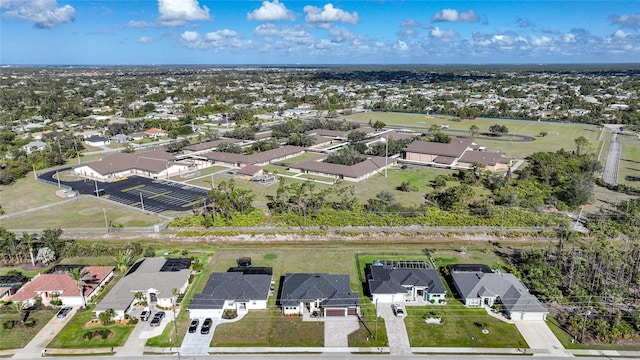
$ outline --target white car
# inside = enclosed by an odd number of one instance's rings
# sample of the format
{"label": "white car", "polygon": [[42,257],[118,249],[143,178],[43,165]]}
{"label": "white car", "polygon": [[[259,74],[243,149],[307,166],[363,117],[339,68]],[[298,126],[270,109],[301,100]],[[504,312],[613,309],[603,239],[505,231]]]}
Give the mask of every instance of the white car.
{"label": "white car", "polygon": [[393,312],[395,316],[400,318],[405,316],[405,311],[402,305],[398,304],[393,304],[392,307]]}

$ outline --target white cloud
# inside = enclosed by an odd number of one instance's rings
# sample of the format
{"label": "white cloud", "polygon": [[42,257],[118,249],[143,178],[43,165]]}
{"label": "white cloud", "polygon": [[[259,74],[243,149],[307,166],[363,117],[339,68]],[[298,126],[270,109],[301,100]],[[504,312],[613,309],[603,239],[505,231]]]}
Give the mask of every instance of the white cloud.
{"label": "white cloud", "polygon": [[186,31],[181,34],[181,38],[185,41],[190,42],[195,42],[197,39],[198,41],[199,36],[198,32],[194,31]]}
{"label": "white cloud", "polygon": [[630,34],[625,33],[623,30],[619,29],[613,34],[614,37],[619,38],[625,38]]}
{"label": "white cloud", "polygon": [[330,3],[326,3],[322,9],[314,6],[308,5],[303,8],[303,10],[306,15],[305,20],[311,23],[319,23],[340,22],[354,24],[359,23],[359,17],[357,12],[350,13],[338,8],[336,8]]}
{"label": "white cloud", "polygon": [[147,44],[153,42],[153,38],[148,36],[142,36],[137,39],[137,42],[143,44]]}
{"label": "white cloud", "polygon": [[341,27],[334,27],[330,29],[329,29],[328,33],[331,38],[332,41],[338,43],[342,43],[342,42],[354,40],[357,37],[346,29]]}
{"label": "white cloud", "polygon": [[635,14],[631,14],[615,15],[610,15],[609,18],[612,23],[625,27],[630,27],[628,28],[636,29],[640,27],[640,12]]}
{"label": "white cloud", "polygon": [[213,49],[217,51],[240,48],[247,48],[251,45],[251,41],[245,41],[239,36],[237,32],[229,29],[223,29],[212,32],[209,32],[201,36],[197,31],[186,31],[181,34],[180,37],[184,45],[189,48],[200,49]]}
{"label": "white cloud", "polygon": [[203,21],[211,19],[208,8],[206,6],[200,7],[200,6],[197,0],[158,0],[160,19],[160,24],[164,26],[182,26],[188,21]]}
{"label": "white cloud", "polygon": [[431,37],[446,41],[448,41],[458,37],[458,33],[452,29],[448,29],[444,30],[439,28],[440,27],[434,27],[430,32]]}
{"label": "white cloud", "polygon": [[227,29],[224,29],[213,32],[210,32],[205,35],[205,39],[209,41],[221,41],[225,39],[236,37],[238,35],[236,31],[231,30]]}
{"label": "white cloud", "polygon": [[394,44],[394,48],[399,51],[404,52],[408,51],[409,50],[409,46],[405,41],[399,40]]}
{"label": "white cloud", "polygon": [[155,25],[153,24],[145,21],[141,21],[131,20],[127,23],[126,27],[137,28],[142,28],[151,27]]}
{"label": "white cloud", "polygon": [[3,16],[9,18],[15,18],[32,22],[36,28],[45,29],[50,29],[58,25],[74,21],[75,10],[72,6],[67,4],[59,7],[56,0],[37,0],[27,1],[5,0],[0,0],[0,8],[9,9],[3,13]]}
{"label": "white cloud", "polygon": [[293,21],[295,20],[295,15],[292,10],[287,9],[283,3],[281,3],[277,0],[273,0],[273,2],[265,1],[263,2],[261,7],[247,14],[247,20],[254,21],[282,21],[286,20]]}
{"label": "white cloud", "polygon": [[471,10],[460,12],[454,9],[443,9],[442,11],[437,13],[433,15],[432,20],[434,22],[460,22],[464,21],[469,22],[478,22],[479,18],[472,9]]}

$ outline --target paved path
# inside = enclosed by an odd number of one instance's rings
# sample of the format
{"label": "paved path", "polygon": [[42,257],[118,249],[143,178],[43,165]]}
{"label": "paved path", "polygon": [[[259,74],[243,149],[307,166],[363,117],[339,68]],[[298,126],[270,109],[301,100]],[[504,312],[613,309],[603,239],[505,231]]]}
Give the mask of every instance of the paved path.
{"label": "paved path", "polygon": [[515,321],[516,326],[528,344],[531,351],[537,355],[566,356],[574,356],[566,350],[554,334],[549,328],[545,321]]}
{"label": "paved path", "polygon": [[611,185],[618,185],[618,172],[620,160],[621,148],[621,144],[617,142],[617,133],[614,132],[611,137],[611,141],[604,168],[603,176],[602,177],[603,181]]}
{"label": "paved path", "polygon": [[385,321],[385,327],[387,332],[389,349],[391,355],[407,356],[412,354],[412,352],[404,321],[404,318],[399,318],[394,315],[390,303],[380,303],[377,310],[379,314]]}
{"label": "paved path", "polygon": [[47,346],[53,339],[58,334],[77,312],[77,307],[73,307],[66,317],[62,318],[57,318],[55,315],[29,343],[24,348],[16,350],[13,358],[27,358],[40,357]]}
{"label": "paved path", "polygon": [[348,335],[359,329],[359,323],[356,316],[350,316],[346,317],[324,317],[324,347],[331,347],[348,348]]}

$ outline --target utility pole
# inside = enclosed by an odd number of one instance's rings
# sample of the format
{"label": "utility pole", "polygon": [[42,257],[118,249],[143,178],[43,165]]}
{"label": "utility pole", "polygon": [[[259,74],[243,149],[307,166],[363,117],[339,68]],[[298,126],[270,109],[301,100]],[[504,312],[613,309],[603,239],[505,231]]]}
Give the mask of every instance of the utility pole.
{"label": "utility pole", "polygon": [[178,325],[176,311],[176,296],[172,297],[173,302],[173,306],[174,324],[174,346],[176,349],[178,360],[180,360],[180,354],[179,350],[177,346],[178,336]]}
{"label": "utility pole", "polygon": [[106,232],[108,233],[109,231],[109,227],[107,217],[106,210],[103,206],[103,211],[105,223]]}
{"label": "utility pole", "polygon": [[[583,343],[584,335],[587,321],[588,317],[591,313],[591,311],[590,310],[586,310],[584,313],[584,319],[583,326],[581,332],[580,342]],[[590,306],[591,296],[590,294],[588,301],[587,308],[591,307]]]}
{"label": "utility pole", "polygon": [[140,197],[141,207],[142,211],[146,210],[144,208],[144,204],[142,192],[139,193]]}

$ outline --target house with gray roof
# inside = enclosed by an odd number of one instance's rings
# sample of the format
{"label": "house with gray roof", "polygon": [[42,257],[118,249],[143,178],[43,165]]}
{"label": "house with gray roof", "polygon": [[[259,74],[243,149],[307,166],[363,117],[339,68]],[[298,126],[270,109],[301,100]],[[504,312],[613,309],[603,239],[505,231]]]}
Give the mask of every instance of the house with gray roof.
{"label": "house with gray roof", "polygon": [[349,276],[321,273],[290,273],[285,275],[281,291],[281,295],[279,303],[285,316],[290,315],[316,314],[320,316],[339,316],[358,315],[360,312],[360,307],[359,294],[351,290]]}
{"label": "house with gray roof", "polygon": [[194,295],[189,306],[189,313],[191,318],[221,318],[224,310],[234,310],[238,313],[243,313],[253,309],[267,310],[267,300],[271,294],[272,280],[271,271],[258,273],[247,271],[232,271],[228,272],[216,272],[211,274],[207,283],[202,293]]}
{"label": "house with gray roof", "polygon": [[374,303],[418,302],[423,301],[438,303],[444,301],[446,294],[446,289],[436,270],[431,267],[427,262],[410,262],[411,265],[417,263],[424,266],[405,266],[405,262],[400,261],[389,264],[381,262],[375,262],[368,267],[367,280],[371,296]]}
{"label": "house with gray roof", "polygon": [[470,265],[453,265],[449,267],[453,283],[465,306],[472,307],[490,307],[496,305],[502,305],[506,314],[514,320],[545,320],[548,311],[534,295],[530,294],[527,288],[512,274],[488,270],[484,267],[477,267]]}
{"label": "house with gray roof", "polygon": [[141,310],[134,306],[135,296],[139,292],[143,294],[144,300],[151,306],[155,305],[165,308],[171,308],[177,296],[184,293],[188,286],[191,273],[190,266],[190,259],[143,258],[130,267],[128,271],[118,281],[104,298],[94,309],[96,316],[108,309],[114,309],[117,318],[123,318],[126,312],[130,311],[132,315],[138,314]]}

